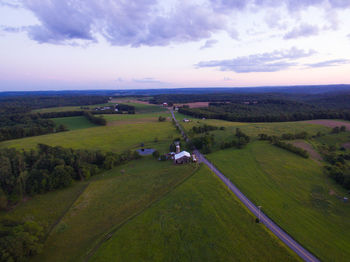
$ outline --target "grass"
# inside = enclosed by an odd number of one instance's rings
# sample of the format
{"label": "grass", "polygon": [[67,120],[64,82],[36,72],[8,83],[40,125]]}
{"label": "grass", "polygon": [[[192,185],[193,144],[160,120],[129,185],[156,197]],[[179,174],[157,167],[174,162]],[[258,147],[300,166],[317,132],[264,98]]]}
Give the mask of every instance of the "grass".
{"label": "grass", "polygon": [[70,117],[54,118],[50,120],[53,120],[56,124],[57,126],[61,124],[65,125],[69,130],[74,130],[88,128],[92,127],[96,127],[97,125],[94,124],[89,121],[86,117],[82,116],[76,116],[74,117]]}
{"label": "grass", "polygon": [[151,203],[160,199],[179,183],[192,174],[196,170],[194,165],[175,166],[170,162],[160,162],[151,158],[147,158],[131,162],[96,177],[89,185],[54,229],[48,238],[42,253],[36,257],[33,261],[83,261],[87,254],[99,241],[103,237],[116,227],[124,223],[134,215],[148,207]]}
{"label": "grass", "polygon": [[107,114],[102,116],[109,122],[130,120],[132,121],[136,120],[153,121],[158,121],[158,117],[160,116],[165,117],[169,117],[170,119],[170,113],[168,112],[159,112],[155,113],[151,113],[135,114]]}
{"label": "grass", "polygon": [[[142,142],[147,147],[155,148],[165,153],[168,149],[173,137],[179,136],[171,122],[162,122],[154,121],[150,122],[138,123],[115,126],[103,126],[58,133],[20,139],[5,141],[0,143],[0,148],[9,147],[13,147],[19,149],[28,149],[35,148],[38,143],[47,144],[53,146],[59,145],[65,147],[80,149],[87,149],[120,152],[130,149],[134,149],[139,147]],[[158,143],[154,141],[158,139]]]}
{"label": "grass", "polygon": [[342,147],[343,144],[350,141],[350,132],[340,132],[342,133],[334,134],[329,134],[324,136],[320,136],[320,137],[314,139],[315,142],[316,140],[316,144],[319,144],[331,146],[335,146],[338,148]]}
{"label": "grass", "polygon": [[117,231],[110,240],[104,243],[91,260],[100,262],[105,261],[297,261],[295,255],[287,250],[276,238],[272,236],[264,229],[262,224],[255,224],[254,219],[225,186],[206,166],[202,166],[196,173],[159,202],[155,204],[140,215],[130,221]]}
{"label": "grass", "polygon": [[[254,123],[230,122],[230,121],[211,119],[205,119],[205,120],[193,118],[177,113],[176,117],[179,121],[179,122],[185,129],[187,133],[191,134],[191,130],[193,126],[197,126],[205,124],[220,127],[225,127],[225,130],[219,130],[209,132],[215,136],[215,143],[213,149],[216,150],[220,149],[221,143],[229,141],[233,139],[237,128],[239,128],[245,133],[251,137],[251,140],[257,140],[259,134],[264,133],[269,135],[273,135],[280,136],[284,133],[290,133],[294,134],[304,131],[308,132],[310,135],[314,135],[318,132],[329,133],[331,130],[331,128],[320,125],[306,123],[301,121],[299,122]],[[183,118],[187,118],[192,121],[188,123],[181,122]],[[204,134],[197,134],[194,136],[200,136]]]}
{"label": "grass", "polygon": [[44,227],[45,232],[49,231],[52,225],[54,225],[57,221],[67,210],[73,203],[74,201],[80,194],[83,191],[87,184],[85,181],[80,183],[76,183],[69,187],[64,189],[58,190],[35,196],[29,199],[27,199],[8,212],[0,212],[0,218],[11,218],[15,220],[32,220],[37,222]]}
{"label": "grass", "polygon": [[104,104],[89,105],[83,106],[68,106],[54,107],[37,109],[32,111],[33,112],[43,113],[54,112],[74,111],[82,111],[87,109],[82,109],[82,107],[87,107],[91,110],[95,108],[96,107],[105,106],[114,105],[114,103],[106,103]]}
{"label": "grass", "polygon": [[253,142],[241,150],[231,149],[215,152],[207,157],[257,205],[263,206],[263,211],[299,242],[324,261],[347,261],[350,254],[350,205],[337,198],[345,195],[347,193],[322,172],[322,167],[310,159],[305,159],[287,151],[273,146],[265,142]]}

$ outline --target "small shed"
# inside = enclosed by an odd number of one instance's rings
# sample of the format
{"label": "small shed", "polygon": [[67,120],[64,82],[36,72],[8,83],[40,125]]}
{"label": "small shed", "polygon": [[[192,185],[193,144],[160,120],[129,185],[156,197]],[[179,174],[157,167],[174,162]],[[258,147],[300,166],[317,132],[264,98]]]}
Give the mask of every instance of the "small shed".
{"label": "small shed", "polygon": [[183,151],[177,154],[175,154],[174,159],[174,163],[177,164],[182,164],[187,163],[191,161],[191,155],[190,153],[186,151]]}

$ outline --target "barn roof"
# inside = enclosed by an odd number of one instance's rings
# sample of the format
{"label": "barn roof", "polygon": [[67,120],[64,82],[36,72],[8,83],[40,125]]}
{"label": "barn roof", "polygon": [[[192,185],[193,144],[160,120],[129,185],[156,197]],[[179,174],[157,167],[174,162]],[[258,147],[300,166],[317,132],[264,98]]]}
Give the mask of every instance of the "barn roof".
{"label": "barn roof", "polygon": [[190,153],[186,151],[183,151],[177,154],[175,154],[175,160],[179,159],[185,156],[189,158],[191,157]]}

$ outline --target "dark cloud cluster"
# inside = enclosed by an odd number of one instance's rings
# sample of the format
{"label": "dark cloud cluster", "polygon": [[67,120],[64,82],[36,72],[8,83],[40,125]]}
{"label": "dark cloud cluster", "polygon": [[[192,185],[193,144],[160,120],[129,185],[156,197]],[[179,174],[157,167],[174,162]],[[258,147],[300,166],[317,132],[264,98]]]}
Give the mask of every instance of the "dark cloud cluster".
{"label": "dark cloud cluster", "polygon": [[272,52],[268,53],[256,54],[247,56],[243,56],[228,60],[219,60],[207,61],[199,62],[196,66],[197,68],[214,67],[218,67],[222,71],[233,71],[237,73],[264,72],[274,72],[284,70],[294,66],[298,65],[295,61],[298,59],[311,56],[316,52],[312,50],[307,51],[293,47],[293,48],[286,50],[276,50]]}
{"label": "dark cloud cluster", "polygon": [[212,9],[179,2],[174,8],[166,12],[161,12],[159,4],[156,0],[122,0],[118,1],[104,0],[96,1],[74,0],[68,0],[64,1],[58,0],[23,0],[24,7],[32,11],[42,24],[33,26],[28,29],[28,33],[31,38],[39,42],[59,43],[63,43],[67,40],[77,39],[88,40],[95,40],[97,34],[100,34],[112,44],[121,46],[126,45],[136,46],[145,45],[151,46],[158,45],[158,46],[167,45],[174,42],[183,42],[196,41],[208,38],[214,33],[225,28],[226,23],[223,16],[219,15],[214,15]]}
{"label": "dark cloud cluster", "polygon": [[[36,16],[40,24],[26,28],[30,38],[40,43],[65,44],[70,41],[79,40],[96,41],[98,35],[102,35],[110,44],[119,46],[128,45],[136,47],[141,45],[158,46],[209,39],[213,34],[219,31],[225,31],[233,38],[238,39],[238,33],[230,24],[234,12],[245,10],[268,8],[273,7],[284,7],[293,12],[312,6],[319,6],[329,10],[350,7],[350,0],[223,0],[202,0],[202,4],[192,1],[174,1],[170,8],[163,8],[161,0],[47,0],[0,0],[0,5],[26,8]],[[286,39],[316,35],[320,29],[311,25],[303,24],[284,35]],[[282,27],[270,19],[268,25],[281,29]],[[336,21],[330,17],[331,28],[336,28]],[[214,43],[208,42],[208,47]]]}

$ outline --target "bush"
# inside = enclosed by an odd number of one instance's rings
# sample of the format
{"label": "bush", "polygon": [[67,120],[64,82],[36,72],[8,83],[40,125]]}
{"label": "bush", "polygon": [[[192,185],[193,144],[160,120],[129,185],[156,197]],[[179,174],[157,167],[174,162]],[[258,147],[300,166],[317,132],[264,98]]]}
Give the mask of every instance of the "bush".
{"label": "bush", "polygon": [[154,158],[158,159],[160,155],[160,154],[157,150],[153,152],[152,155]]}
{"label": "bush", "polygon": [[163,122],[166,121],[166,118],[161,116],[159,116],[158,120],[159,122]]}

